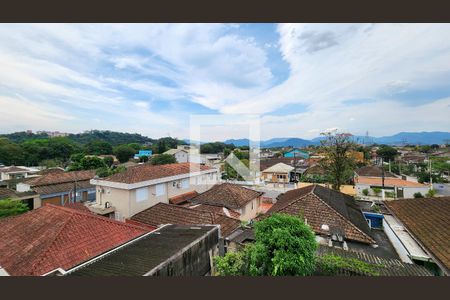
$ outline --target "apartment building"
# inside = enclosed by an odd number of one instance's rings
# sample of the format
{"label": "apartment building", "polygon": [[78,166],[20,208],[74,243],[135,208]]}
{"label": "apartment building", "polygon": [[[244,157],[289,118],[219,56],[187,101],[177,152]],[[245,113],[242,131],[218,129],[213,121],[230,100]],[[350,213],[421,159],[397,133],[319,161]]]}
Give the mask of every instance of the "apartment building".
{"label": "apartment building", "polygon": [[89,206],[90,210],[96,213],[104,215],[114,215],[115,219],[123,221],[140,212],[158,203],[168,203],[172,198],[195,191],[201,193],[207,190],[218,182],[218,170],[197,164],[187,163],[176,163],[174,164],[159,165],[143,164],[128,168],[125,172],[119,173],[106,178],[95,178],[90,181],[96,188],[96,202]]}

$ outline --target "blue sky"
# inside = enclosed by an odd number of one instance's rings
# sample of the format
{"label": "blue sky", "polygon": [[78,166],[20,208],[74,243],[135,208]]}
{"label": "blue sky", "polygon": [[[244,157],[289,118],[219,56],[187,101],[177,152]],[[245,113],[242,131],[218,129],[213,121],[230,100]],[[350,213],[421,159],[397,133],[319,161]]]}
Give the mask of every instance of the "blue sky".
{"label": "blue sky", "polygon": [[[2,133],[29,129],[77,132],[92,129],[100,129],[140,133],[152,137],[170,136],[182,138],[189,138],[189,118],[198,114],[229,116],[252,114],[260,117],[262,139],[287,136],[291,137],[312,138],[327,130],[335,128],[357,134],[388,135],[403,131],[450,131],[450,24],[1,24],[0,30],[0,129]],[[206,128],[202,136],[206,141],[248,137],[248,132],[237,126],[226,126],[221,130]]]}

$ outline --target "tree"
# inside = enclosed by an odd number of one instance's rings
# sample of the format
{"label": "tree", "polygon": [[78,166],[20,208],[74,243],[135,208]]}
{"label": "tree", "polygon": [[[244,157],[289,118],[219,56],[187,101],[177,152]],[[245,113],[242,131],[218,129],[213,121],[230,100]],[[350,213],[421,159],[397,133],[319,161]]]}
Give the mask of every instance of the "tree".
{"label": "tree", "polygon": [[398,151],[394,148],[390,146],[385,145],[381,145],[377,152],[376,152],[378,156],[382,157],[384,161],[393,161],[398,154]]}
{"label": "tree", "polygon": [[94,156],[91,157],[87,156],[80,160],[80,162],[81,168],[84,170],[89,170],[96,169],[104,167],[106,167],[106,165],[102,159],[98,157]]}
{"label": "tree", "polygon": [[139,143],[131,143],[127,145],[132,148],[137,152],[140,150],[141,150],[142,147],[141,146]]}
{"label": "tree", "polygon": [[105,141],[101,140],[92,140],[85,146],[85,150],[87,154],[96,155],[103,155],[112,154],[113,152],[113,148],[111,144]]}
{"label": "tree", "polygon": [[21,201],[20,200],[4,199],[0,201],[0,218],[11,216],[13,216],[21,214],[29,210],[28,206]]}
{"label": "tree", "polygon": [[6,138],[0,138],[0,163],[2,163],[6,165],[19,165],[23,163],[25,158],[23,149],[18,145],[10,141]]}
{"label": "tree", "polygon": [[242,250],[237,253],[228,253],[223,257],[215,258],[216,268],[219,275],[284,276],[304,276],[311,275],[315,269],[315,253],[317,249],[317,244],[314,233],[309,226],[304,223],[301,218],[283,214],[275,214],[255,224],[255,242],[247,246]]}
{"label": "tree", "polygon": [[139,161],[144,163],[148,162],[149,158],[149,157],[145,155],[140,157],[139,156]]}
{"label": "tree", "polygon": [[152,157],[151,162],[152,165],[160,165],[167,164],[176,163],[176,160],[174,156],[169,154],[159,154]]}
{"label": "tree", "polygon": [[81,161],[85,156],[85,154],[83,153],[76,153],[72,155],[71,154],[70,160],[73,164],[74,162],[76,163],[80,163]]}
{"label": "tree", "polygon": [[355,163],[353,156],[349,155],[356,145],[351,140],[351,135],[342,133],[332,132],[327,133],[322,133],[325,137],[325,139],[321,141],[322,149],[325,154],[325,158],[320,160],[319,164],[327,173],[331,180],[334,189],[339,190],[342,184],[348,181],[352,176]]}
{"label": "tree", "polygon": [[107,156],[103,158],[103,161],[107,167],[111,167],[113,165],[114,161],[113,157],[109,156]]}
{"label": "tree", "polygon": [[425,196],[430,198],[435,196],[436,194],[436,190],[432,189],[429,189]]}
{"label": "tree", "polygon": [[124,163],[134,156],[135,152],[136,151],[132,148],[126,145],[121,145],[117,147],[116,147],[114,151],[115,154],[118,160],[122,163]]}

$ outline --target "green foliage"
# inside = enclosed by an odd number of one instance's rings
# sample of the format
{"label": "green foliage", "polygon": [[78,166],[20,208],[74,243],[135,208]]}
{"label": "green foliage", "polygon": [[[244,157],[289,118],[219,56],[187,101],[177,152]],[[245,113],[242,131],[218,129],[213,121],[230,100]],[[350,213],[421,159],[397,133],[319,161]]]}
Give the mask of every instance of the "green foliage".
{"label": "green foliage", "polygon": [[381,188],[374,187],[376,188],[372,188],[372,190],[376,196],[379,196],[382,190],[381,189]]}
{"label": "green foliage", "polygon": [[114,147],[115,146],[133,143],[137,143],[142,144],[148,142],[154,142],[155,140],[149,138],[136,133],[132,134],[131,133],[127,133],[108,131],[93,130],[82,133],[78,134],[73,134],[69,135],[69,138],[78,143],[85,145],[92,141],[101,140],[108,143]]}
{"label": "green foliage", "polygon": [[149,161],[149,157],[147,156],[141,156],[140,158],[139,156],[139,161],[145,163]]}
{"label": "green foliage", "polygon": [[353,258],[345,258],[340,256],[328,254],[329,255],[325,255],[317,257],[317,272],[321,275],[331,276],[339,274],[346,271],[353,273],[374,276],[380,275],[379,270],[383,266],[379,264],[372,264]]}
{"label": "green foliage", "polygon": [[385,196],[388,198],[394,198],[395,194],[394,192],[385,192]]}
{"label": "green foliage", "polygon": [[328,183],[330,180],[328,176],[324,175],[313,174],[309,174],[307,175],[302,175],[302,177],[300,179],[301,182],[318,183]]}
{"label": "green foliage", "polygon": [[227,151],[228,154],[225,154],[225,156],[228,156],[231,150],[235,149],[235,146],[232,144],[226,144],[222,142],[214,142],[210,143],[200,144],[200,152],[204,154],[215,154]]}
{"label": "green foliage", "polygon": [[174,156],[169,154],[159,154],[153,156],[150,162],[153,165],[160,165],[167,164],[176,163],[176,160]]}
{"label": "green foliage", "polygon": [[94,155],[101,155],[112,154],[113,152],[113,148],[111,144],[105,141],[101,140],[91,140],[85,147],[85,151],[87,154]]}
{"label": "green foliage", "polygon": [[363,195],[368,196],[369,194],[369,190],[366,188],[362,190]]}
{"label": "green foliage", "polygon": [[0,218],[11,216],[13,216],[21,214],[29,210],[28,206],[19,200],[3,199],[4,200],[0,200]]}
{"label": "green foliage", "polygon": [[139,143],[131,143],[127,145],[132,148],[137,152],[140,150],[141,150],[142,147],[141,146]]}
{"label": "green foliage", "polygon": [[249,158],[249,152],[243,152],[237,149],[236,148],[233,152],[236,157],[240,160],[246,159],[247,161]]}
{"label": "green foliage", "polygon": [[129,159],[133,157],[135,153],[135,150],[127,145],[120,145],[115,148],[114,151],[115,156],[116,156],[120,163],[124,163],[128,161],[129,161]]}
{"label": "green foliage", "polygon": [[0,162],[6,165],[18,165],[23,164],[24,160],[24,154],[25,154],[22,148],[18,145],[10,141],[6,138],[0,138]]}
{"label": "green foliage", "polygon": [[89,157],[87,156],[80,160],[80,162],[81,168],[84,170],[89,170],[101,168],[106,166],[103,160],[103,159],[100,158],[95,156]]}
{"label": "green foliage", "polygon": [[281,214],[275,214],[255,224],[255,243],[249,245],[237,253],[227,253],[224,258],[216,258],[216,263],[219,275],[241,275],[264,276],[284,276],[288,275],[301,276],[311,275],[314,271],[315,267],[315,253],[317,246],[315,235],[308,225],[304,224],[301,219],[293,216]]}
{"label": "green foliage", "polygon": [[326,157],[319,162],[319,164],[327,173],[333,185],[333,189],[339,190],[342,184],[346,183],[352,178],[355,161],[352,155],[349,155],[352,150],[356,148],[356,144],[352,142],[350,135],[335,132],[333,133],[322,133],[325,137],[325,139],[321,141],[322,146],[322,150],[325,154]]}
{"label": "green foliage", "polygon": [[120,166],[115,168],[102,167],[97,169],[96,171],[96,175],[102,178],[110,176],[114,174],[123,172],[127,169],[124,166]]}
{"label": "green foliage", "polygon": [[436,190],[432,189],[429,189],[425,196],[428,197],[434,197],[436,194]]}
{"label": "green foliage", "polygon": [[398,151],[394,148],[390,146],[385,145],[381,145],[377,151],[377,155],[383,158],[384,161],[393,161],[398,154]]}
{"label": "green foliage", "polygon": [[103,161],[107,167],[111,167],[113,165],[114,161],[113,157],[109,156],[107,156],[103,158]]}
{"label": "green foliage", "polygon": [[39,163],[40,166],[43,166],[47,168],[52,168],[56,167],[60,165],[60,162],[56,160],[52,159],[46,159],[48,160],[44,160]]}
{"label": "green foliage", "polygon": [[414,198],[423,198],[425,197],[421,194],[423,193],[417,192],[415,194],[414,192],[414,196],[413,194]]}
{"label": "green foliage", "polygon": [[70,160],[71,162],[80,163],[81,161],[85,156],[85,154],[83,153],[77,153],[72,155],[71,154]]}

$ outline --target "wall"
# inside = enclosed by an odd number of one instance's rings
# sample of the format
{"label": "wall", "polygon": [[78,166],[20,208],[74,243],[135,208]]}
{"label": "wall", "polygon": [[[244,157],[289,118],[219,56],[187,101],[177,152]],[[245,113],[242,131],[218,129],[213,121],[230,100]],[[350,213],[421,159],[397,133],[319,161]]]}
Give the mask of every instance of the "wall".
{"label": "wall", "polygon": [[211,273],[212,265],[212,257],[216,255],[219,242],[219,239],[218,228],[208,233],[208,235],[187,249],[176,254],[159,266],[149,272],[148,276],[204,276]]}
{"label": "wall", "polygon": [[240,219],[242,221],[248,221],[255,218],[260,211],[260,205],[261,201],[260,197],[258,197],[246,204],[245,209],[236,210],[241,214]]}
{"label": "wall", "polygon": [[179,152],[175,153],[175,157],[178,163],[184,163],[189,161],[188,157],[189,154],[184,151],[177,151]]}

